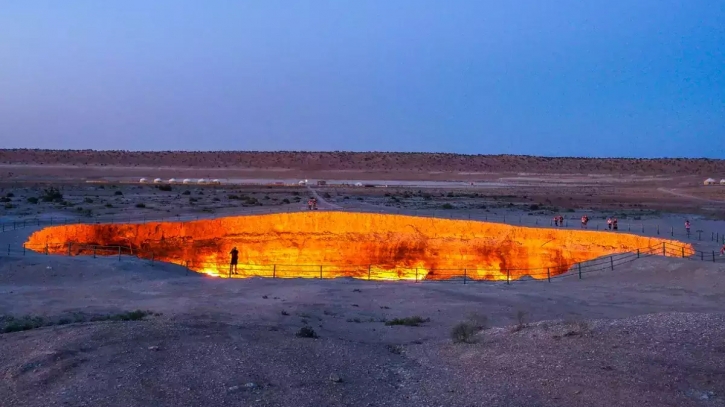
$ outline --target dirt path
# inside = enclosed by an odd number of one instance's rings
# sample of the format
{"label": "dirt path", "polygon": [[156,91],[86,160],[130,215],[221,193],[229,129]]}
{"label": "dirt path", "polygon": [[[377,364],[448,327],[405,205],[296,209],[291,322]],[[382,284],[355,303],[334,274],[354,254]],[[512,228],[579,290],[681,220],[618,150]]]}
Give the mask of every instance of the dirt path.
{"label": "dirt path", "polygon": [[318,207],[321,209],[330,209],[337,210],[342,209],[342,207],[338,205],[330,203],[323,198],[312,188],[308,185],[307,188],[310,192],[312,196],[316,198],[318,202]]}
{"label": "dirt path", "polygon": [[702,198],[687,194],[675,191],[675,190],[664,188],[658,188],[658,191],[663,192],[680,197],[704,202],[721,204],[725,204],[725,201],[708,199],[706,198]]}

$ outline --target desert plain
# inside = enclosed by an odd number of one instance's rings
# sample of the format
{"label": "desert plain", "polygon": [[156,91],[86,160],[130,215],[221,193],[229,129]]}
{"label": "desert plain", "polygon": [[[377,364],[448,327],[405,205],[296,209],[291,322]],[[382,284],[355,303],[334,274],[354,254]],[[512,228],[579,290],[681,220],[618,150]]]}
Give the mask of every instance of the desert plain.
{"label": "desert plain", "polygon": [[[587,406],[725,406],[725,258],[719,255],[725,227],[725,162],[718,160],[674,160],[596,159],[382,153],[107,152],[85,151],[0,150],[0,357],[0,405],[17,406]],[[551,281],[526,278],[506,283],[498,281],[369,281],[349,278],[325,279],[215,278],[172,264],[125,256],[67,256],[22,249],[29,236],[50,224],[180,222],[220,217],[305,212],[309,198],[318,198],[319,210],[402,215],[501,223],[540,229],[553,228],[553,217],[565,217],[564,229],[579,230],[581,216],[589,216],[588,230],[673,239],[692,246],[700,254],[684,257],[650,255],[580,276],[574,269]],[[617,217],[620,230],[608,231],[606,218]],[[706,178],[717,179],[716,185],[703,185]]]}

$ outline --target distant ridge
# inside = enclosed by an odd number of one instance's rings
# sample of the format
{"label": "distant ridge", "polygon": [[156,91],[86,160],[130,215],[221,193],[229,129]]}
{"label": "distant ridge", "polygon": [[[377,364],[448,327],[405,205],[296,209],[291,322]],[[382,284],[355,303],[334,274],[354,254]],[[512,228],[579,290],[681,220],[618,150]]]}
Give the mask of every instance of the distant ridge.
{"label": "distant ridge", "polygon": [[161,151],[155,152],[71,150],[12,149],[0,149],[0,164],[33,165],[163,167],[262,169],[289,169],[319,171],[339,171],[468,172],[587,173],[690,175],[725,176],[725,159],[659,158],[651,159],[629,158],[544,157],[520,155],[470,155],[447,153],[357,152],[304,152],[286,151],[272,152],[250,151]]}

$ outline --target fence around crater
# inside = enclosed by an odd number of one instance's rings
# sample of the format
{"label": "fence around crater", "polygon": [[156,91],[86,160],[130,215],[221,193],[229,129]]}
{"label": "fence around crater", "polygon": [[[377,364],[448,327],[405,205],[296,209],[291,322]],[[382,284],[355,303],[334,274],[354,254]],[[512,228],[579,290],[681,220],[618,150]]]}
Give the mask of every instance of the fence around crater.
{"label": "fence around crater", "polygon": [[[351,278],[363,280],[420,282],[433,280],[455,282],[465,284],[484,281],[496,281],[506,283],[529,281],[549,281],[569,277],[582,279],[585,275],[598,272],[611,271],[644,257],[661,256],[719,263],[725,263],[725,256],[715,251],[694,250],[687,246],[670,243],[663,243],[626,252],[614,254],[574,264],[564,273],[558,274],[554,273],[556,266],[528,269],[496,270],[496,278],[488,279],[472,278],[468,269],[425,269],[412,267],[406,268],[396,267],[393,271],[377,265],[351,265],[345,266],[331,265],[273,264],[238,264],[234,270],[228,262],[198,262],[182,259],[163,261],[186,268],[186,273],[202,273],[224,278],[248,278],[257,277],[277,279],[307,278],[316,279]],[[0,250],[0,258],[5,255],[14,257],[36,255],[90,256],[94,258],[116,258],[120,261],[125,258],[135,257],[153,265],[159,262],[151,252],[151,257],[139,257],[129,246],[101,246],[69,243],[65,245],[25,245],[21,247],[8,245],[6,250]],[[512,274],[529,276],[513,280]]]}

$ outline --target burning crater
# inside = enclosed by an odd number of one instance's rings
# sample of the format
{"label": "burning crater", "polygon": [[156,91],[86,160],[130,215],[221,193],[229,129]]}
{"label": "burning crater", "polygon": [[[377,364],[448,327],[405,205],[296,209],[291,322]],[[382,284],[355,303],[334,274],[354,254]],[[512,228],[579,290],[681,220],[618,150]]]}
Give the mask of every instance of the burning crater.
{"label": "burning crater", "polygon": [[[230,250],[236,246],[239,251],[238,277],[259,276],[285,278],[297,277],[322,278],[349,277],[379,280],[405,279],[414,280],[438,280],[465,276],[470,279],[495,280],[515,279],[528,275],[540,279],[564,273],[575,264],[607,255],[659,246],[664,242],[684,245],[679,242],[622,233],[519,227],[502,224],[393,215],[335,212],[305,212],[297,213],[233,217],[187,222],[154,222],[142,224],[109,224],[54,226],[33,233],[25,245],[32,250],[63,254],[91,254],[92,246],[122,246],[124,254],[184,265],[195,271],[225,277],[229,275]],[[691,254],[692,248],[686,244],[687,254]]]}

